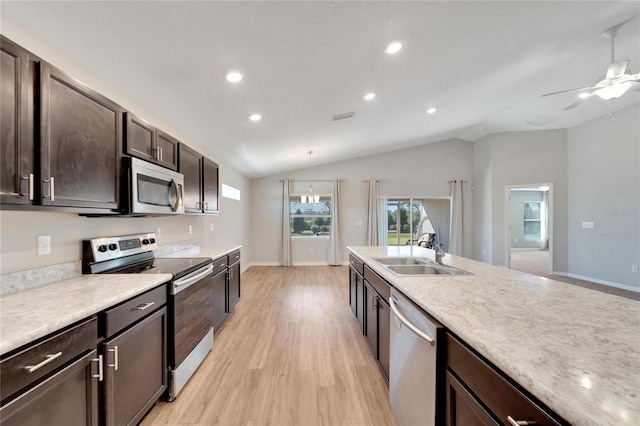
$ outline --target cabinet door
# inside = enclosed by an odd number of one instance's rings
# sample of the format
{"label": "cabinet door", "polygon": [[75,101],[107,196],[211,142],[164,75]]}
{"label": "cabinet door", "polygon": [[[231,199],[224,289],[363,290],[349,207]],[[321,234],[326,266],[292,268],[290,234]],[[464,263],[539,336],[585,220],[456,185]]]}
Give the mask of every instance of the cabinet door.
{"label": "cabinet door", "polygon": [[131,113],[127,111],[126,116],[126,139],[125,150],[126,154],[149,161],[154,161],[155,159],[154,143],[155,133],[155,128],[150,124]]}
{"label": "cabinet door", "polygon": [[3,426],[21,425],[98,425],[98,371],[97,352],[95,349],[88,354],[71,364],[4,406],[0,410],[0,416]]}
{"label": "cabinet door", "polygon": [[156,156],[156,163],[172,170],[178,170],[178,140],[158,129],[157,130],[157,134],[155,142]]}
{"label": "cabinet door", "polygon": [[229,296],[228,311],[232,312],[235,306],[240,300],[241,287],[240,280],[240,263],[236,263],[235,265],[230,266],[228,274],[229,278],[228,280],[229,284]]}
{"label": "cabinet door", "polygon": [[214,333],[218,328],[223,322],[227,315],[226,309],[227,291],[227,279],[226,272],[220,272],[212,278],[212,303],[213,321]]}
{"label": "cabinet door", "polygon": [[385,301],[379,298],[377,306],[378,324],[378,363],[384,375],[387,382],[389,377],[390,359],[390,316],[391,314],[389,305],[386,304]]}
{"label": "cabinet door", "polygon": [[203,164],[202,168],[203,174],[203,195],[204,205],[203,207],[204,213],[219,213],[219,193],[218,189],[219,185],[219,168],[218,164],[206,158],[203,158]]}
{"label": "cabinet door", "polygon": [[41,165],[42,205],[99,208],[115,210],[119,207],[119,185],[122,144],[122,125],[123,109],[116,104],[46,63],[41,63]]}
{"label": "cabinet door", "polygon": [[363,277],[356,273],[355,277],[356,299],[356,319],[359,325],[362,332],[364,333],[365,329],[365,305],[366,301],[365,296],[365,288],[364,281]]}
{"label": "cabinet door", "polygon": [[30,74],[36,71],[29,65],[29,53],[4,37],[0,37],[1,52],[0,61],[0,119],[0,139],[1,143],[0,172],[0,202],[8,204],[28,204],[33,201],[35,188],[33,123],[33,80]]}
{"label": "cabinet door", "polygon": [[378,317],[377,313],[378,307],[378,295],[366,280],[364,283],[364,314],[365,322],[364,333],[366,338],[373,353],[374,359],[378,360]]}
{"label": "cabinet door", "polygon": [[357,315],[356,310],[356,281],[357,279],[356,274],[357,274],[353,268],[350,268],[349,281],[349,301],[350,307],[355,317]]}
{"label": "cabinet door", "polygon": [[451,373],[447,371],[446,378],[446,422],[447,426],[493,426],[498,424],[491,416]]}
{"label": "cabinet door", "polygon": [[186,213],[202,213],[202,182],[201,178],[202,174],[202,157],[199,153],[180,142],[179,147],[179,167],[178,171],[184,175],[184,208]]}
{"label": "cabinet door", "polygon": [[123,333],[103,344],[103,350],[106,374],[105,381],[105,420],[107,425],[137,424],[164,392],[167,387],[166,336],[166,308],[162,308]]}

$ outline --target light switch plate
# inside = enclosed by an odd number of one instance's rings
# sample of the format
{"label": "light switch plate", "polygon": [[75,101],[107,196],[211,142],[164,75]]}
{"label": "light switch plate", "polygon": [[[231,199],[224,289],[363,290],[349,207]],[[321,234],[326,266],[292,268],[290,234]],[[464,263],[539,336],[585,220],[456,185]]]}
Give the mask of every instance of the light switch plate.
{"label": "light switch plate", "polygon": [[156,227],[155,230],[156,238],[160,238],[161,236],[161,229],[160,227]]}
{"label": "light switch plate", "polygon": [[582,228],[585,229],[594,229],[594,222],[582,222]]}
{"label": "light switch plate", "polygon": [[37,236],[37,255],[40,256],[47,255],[51,254],[51,240],[50,235],[39,235],[41,236]]}
{"label": "light switch plate", "polygon": [[210,224],[209,228],[212,233],[214,230],[214,225],[212,224]]}

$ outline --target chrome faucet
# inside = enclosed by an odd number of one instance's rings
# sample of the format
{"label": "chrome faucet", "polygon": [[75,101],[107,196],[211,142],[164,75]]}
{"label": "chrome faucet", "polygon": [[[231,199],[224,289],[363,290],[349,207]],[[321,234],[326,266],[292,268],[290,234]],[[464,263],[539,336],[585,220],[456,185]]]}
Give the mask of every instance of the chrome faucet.
{"label": "chrome faucet", "polygon": [[433,243],[435,254],[436,262],[443,265],[442,259],[445,255],[441,247],[440,242],[440,234],[439,225],[437,221],[434,217],[430,216],[424,216],[419,223],[416,232],[416,241],[419,236],[418,234],[422,232],[422,227],[424,222],[428,220],[435,232],[435,242]]}

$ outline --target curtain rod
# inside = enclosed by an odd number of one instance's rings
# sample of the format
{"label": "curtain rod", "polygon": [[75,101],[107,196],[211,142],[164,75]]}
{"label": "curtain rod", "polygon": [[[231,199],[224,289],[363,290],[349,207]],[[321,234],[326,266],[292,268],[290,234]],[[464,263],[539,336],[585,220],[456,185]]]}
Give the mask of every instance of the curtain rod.
{"label": "curtain rod", "polygon": [[[288,180],[295,181],[301,181],[310,182],[308,181],[315,182],[332,182],[335,180],[333,179],[290,179]],[[279,179],[279,182],[283,182],[285,180],[283,179]],[[339,181],[343,181],[346,179],[336,179]]]}
{"label": "curtain rod", "polygon": [[[366,180],[361,181],[364,182],[369,182],[370,180],[374,180],[372,179],[368,179]],[[375,180],[375,182],[385,182],[382,180]]]}
{"label": "curtain rod", "polygon": [[[451,181],[447,181],[447,183],[457,182],[457,180],[449,180]],[[467,180],[461,180],[461,182],[466,183],[467,183]]]}

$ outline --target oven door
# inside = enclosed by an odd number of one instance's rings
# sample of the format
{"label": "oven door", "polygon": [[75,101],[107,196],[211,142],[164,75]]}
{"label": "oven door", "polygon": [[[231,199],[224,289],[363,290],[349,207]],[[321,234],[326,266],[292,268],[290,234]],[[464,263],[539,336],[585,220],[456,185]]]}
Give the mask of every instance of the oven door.
{"label": "oven door", "polygon": [[131,158],[130,165],[131,186],[129,192],[131,204],[131,213],[138,214],[184,214],[183,196],[184,176],[181,174],[157,165],[135,158]]}
{"label": "oven door", "polygon": [[190,352],[203,338],[214,325],[213,308],[213,265],[210,264],[191,273],[173,282],[172,291],[173,331],[170,327],[169,360],[173,370],[180,365]]}

